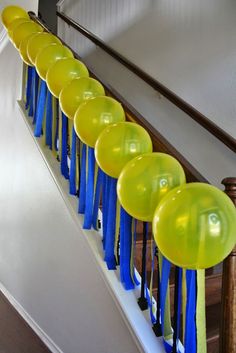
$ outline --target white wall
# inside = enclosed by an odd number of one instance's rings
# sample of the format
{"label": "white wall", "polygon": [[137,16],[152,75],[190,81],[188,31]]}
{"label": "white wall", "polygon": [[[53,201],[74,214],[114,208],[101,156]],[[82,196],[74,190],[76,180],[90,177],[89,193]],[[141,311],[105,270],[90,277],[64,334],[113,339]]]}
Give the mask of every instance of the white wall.
{"label": "white wall", "polygon": [[[65,0],[62,9],[70,16],[99,36],[115,49],[136,64],[146,72],[157,79],[213,121],[236,139],[236,126],[235,119],[236,105],[235,101],[236,79],[236,51],[235,42],[236,24],[235,20],[236,14],[236,4],[234,0],[157,0],[149,1],[129,0],[125,1],[115,0],[84,0],[75,2],[71,0]],[[78,43],[77,47],[83,51],[84,47]]]}

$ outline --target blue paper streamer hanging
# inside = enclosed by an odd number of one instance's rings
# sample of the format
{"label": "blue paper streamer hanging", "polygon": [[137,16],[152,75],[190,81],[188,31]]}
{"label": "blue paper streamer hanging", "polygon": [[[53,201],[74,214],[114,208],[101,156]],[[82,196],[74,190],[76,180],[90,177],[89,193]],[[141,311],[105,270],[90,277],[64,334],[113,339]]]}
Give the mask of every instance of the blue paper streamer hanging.
{"label": "blue paper streamer hanging", "polygon": [[102,185],[103,175],[104,174],[100,168],[98,166],[98,171],[96,184],[94,200],[93,213],[93,217],[92,224],[93,222],[93,227],[96,231],[98,228],[98,213],[101,196]]}
{"label": "blue paper streamer hanging", "polygon": [[67,180],[69,177],[69,170],[67,160],[67,147],[68,129],[68,120],[66,116],[62,112],[61,117],[62,121],[61,128],[62,129],[61,134],[62,141],[61,142],[61,173]]}
{"label": "blue paper streamer hanging", "polygon": [[197,351],[197,347],[196,326],[196,271],[192,270],[186,270],[186,279],[187,293],[186,314],[185,336],[184,346],[185,348],[185,353],[196,353]]}
{"label": "blue paper streamer hanging", "polygon": [[[178,284],[179,282],[178,291],[178,304],[177,321],[177,341],[179,341],[181,326],[181,312],[182,294],[182,283],[183,271],[180,267],[179,270],[179,277]],[[178,349],[178,346],[177,347]]]}
{"label": "blue paper streamer hanging", "polygon": [[44,116],[45,107],[46,105],[47,89],[46,82],[42,80],[40,86],[39,95],[36,113],[36,123],[34,132],[34,136],[36,137],[40,137],[42,133],[42,128]]}
{"label": "blue paper streamer hanging", "polygon": [[32,71],[33,67],[29,66],[28,66],[27,70],[27,74],[26,91],[26,95],[25,93],[26,98],[25,109],[27,110],[29,107],[30,101],[32,90]]}
{"label": "blue paper streamer hanging", "polygon": [[77,194],[76,177],[76,164],[77,152],[76,154],[77,148],[77,140],[76,133],[74,127],[72,129],[72,143],[70,155],[70,161],[69,180],[69,191],[71,195],[75,195]]}
{"label": "blue paper streamer hanging", "polygon": [[47,94],[46,115],[46,144],[52,151],[52,117],[53,113],[52,108],[52,95],[50,91],[48,91]]}
{"label": "blue paper streamer hanging", "polygon": [[53,109],[55,109],[54,115],[53,113],[53,118],[56,119],[56,125],[55,136],[52,137],[54,137],[53,142],[55,151],[58,151],[58,143],[59,127],[59,103],[58,98],[57,100],[54,96],[53,98],[55,102],[55,104],[53,104]]}
{"label": "blue paper streamer hanging", "polygon": [[131,265],[132,245],[133,241],[132,240],[133,235],[132,232],[132,218],[121,206],[120,227],[120,272],[121,280],[126,290],[129,290],[134,288],[134,284],[131,272]]}
{"label": "blue paper streamer hanging", "polygon": [[[138,225],[137,219],[134,219],[134,235],[133,244],[135,250],[136,247],[137,231],[137,223]],[[135,284],[135,285],[139,285],[140,283],[136,275],[135,270],[133,273],[133,280]],[[134,269],[135,267],[135,262],[134,264]]]}
{"label": "blue paper streamer hanging", "polygon": [[36,115],[38,99],[39,80],[39,77],[37,72],[35,68],[33,68],[33,85],[32,83],[33,91],[33,124],[35,124],[36,120]]}
{"label": "blue paper streamer hanging", "polygon": [[29,102],[29,108],[28,115],[32,117],[33,117],[33,125],[35,122],[35,120],[37,105],[38,91],[39,77],[34,67],[32,67],[31,74],[32,79],[31,86],[31,90]]}
{"label": "blue paper streamer hanging", "polygon": [[103,239],[103,249],[105,250],[106,243],[107,229],[108,216],[109,204],[109,187],[110,189],[109,177],[107,174],[103,173],[102,180],[102,221]]}
{"label": "blue paper streamer hanging", "polygon": [[181,321],[181,312],[182,292],[182,269],[176,266],[175,271],[175,292],[174,297],[175,295],[174,304],[174,323],[173,342],[173,352],[179,352],[179,340]]}
{"label": "blue paper streamer hanging", "polygon": [[82,147],[81,164],[80,182],[79,195],[79,204],[78,211],[80,214],[84,214],[85,213],[85,209],[86,191],[86,160],[87,148],[85,144],[84,143]]}
{"label": "blue paper streamer hanging", "polygon": [[87,171],[86,192],[85,208],[84,221],[83,228],[86,229],[91,229],[93,220],[93,213],[94,193],[94,187],[95,167],[95,161],[94,148],[92,148],[88,146],[88,161],[87,165],[88,169]]}
{"label": "blue paper streamer hanging", "polygon": [[117,179],[107,176],[107,182],[106,189],[108,194],[107,195],[107,217],[106,232],[105,251],[105,255],[104,259],[106,262],[107,266],[109,270],[114,269],[116,269],[116,260],[114,252],[115,246],[116,221],[116,217],[117,197],[116,189],[117,183]]}

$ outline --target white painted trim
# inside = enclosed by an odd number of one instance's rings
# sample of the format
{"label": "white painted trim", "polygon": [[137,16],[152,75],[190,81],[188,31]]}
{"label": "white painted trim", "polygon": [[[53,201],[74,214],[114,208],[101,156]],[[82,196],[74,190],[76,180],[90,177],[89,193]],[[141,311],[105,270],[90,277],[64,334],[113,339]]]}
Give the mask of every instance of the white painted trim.
{"label": "white painted trim", "polygon": [[38,325],[32,318],[19,303],[9,292],[3,285],[4,284],[0,283],[0,290],[11,304],[16,310],[19,314],[27,323],[41,340],[49,349],[52,353],[64,353]]}

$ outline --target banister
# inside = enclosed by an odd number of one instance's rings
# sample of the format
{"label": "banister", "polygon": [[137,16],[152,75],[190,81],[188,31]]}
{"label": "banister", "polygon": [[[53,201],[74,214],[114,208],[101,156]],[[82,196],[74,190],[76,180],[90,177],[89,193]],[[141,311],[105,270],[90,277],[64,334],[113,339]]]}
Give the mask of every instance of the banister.
{"label": "banister", "polygon": [[[220,353],[236,353],[236,334],[235,336],[236,328],[236,280],[235,276],[236,270],[236,246],[235,248],[224,262],[223,273],[222,309],[220,339]],[[147,130],[151,136],[154,146],[154,150],[168,153],[174,156],[182,165],[184,167],[188,182],[193,181],[208,182],[164,137],[130,104],[112,87],[109,85],[101,78],[89,67],[88,68],[91,76],[100,81],[103,85],[107,94],[113,97],[121,102],[125,110],[126,114],[128,120],[137,122]],[[232,200],[236,207],[236,178],[227,178],[222,181],[222,183],[225,187],[225,191]],[[44,27],[46,31],[50,32],[48,28],[37,17],[34,13],[29,12],[30,17]],[[70,48],[72,51],[75,57],[81,60],[80,56]],[[64,44],[69,47],[65,42]]]}
{"label": "banister", "polygon": [[102,49],[122,64],[139,77],[149,85],[165,97],[176,106],[186,113],[190,117],[216,137],[233,151],[236,152],[236,139],[227,133],[208,118],[188,103],[178,96],[172,91],[166,87],[161,83],[152,77],[118,52],[108,45],[94,34],[75,21],[64,13],[57,10],[57,16],[63,20],[67,24],[75,29],[86,37],[96,45]]}
{"label": "banister", "polygon": [[[236,245],[229,256],[224,260],[223,264],[222,287],[222,300],[220,336],[220,353],[236,353]],[[225,187],[225,192],[231,199],[236,207],[236,178],[232,177],[223,179],[222,183]]]}
{"label": "banister", "polygon": [[[208,183],[207,179],[202,175],[198,171],[193,165],[189,163],[185,157],[180,153],[177,150],[172,144],[145,119],[131,104],[126,101],[124,97],[119,94],[115,89],[108,84],[91,69],[85,62],[91,76],[101,82],[105,89],[107,95],[109,95],[121,102],[126,113],[127,120],[134,121],[138,123],[144,127],[148,132],[152,138],[154,150],[170,154],[176,158],[182,165],[185,171],[187,180],[188,182],[195,181],[204,182]],[[29,12],[30,18],[40,24],[47,32],[51,32],[47,27],[33,12]],[[60,38],[57,36],[73,53],[75,58],[81,60],[81,57]]]}

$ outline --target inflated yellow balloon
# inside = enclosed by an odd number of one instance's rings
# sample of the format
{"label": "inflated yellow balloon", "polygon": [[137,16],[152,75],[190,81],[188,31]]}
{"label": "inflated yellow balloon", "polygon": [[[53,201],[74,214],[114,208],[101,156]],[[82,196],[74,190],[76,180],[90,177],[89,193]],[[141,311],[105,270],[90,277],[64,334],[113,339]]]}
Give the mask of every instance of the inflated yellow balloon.
{"label": "inflated yellow balloon", "polygon": [[155,209],[163,197],[172,189],[186,182],[184,170],[178,161],[171,156],[163,153],[152,153],[139,156],[128,162],[122,170],[118,180],[117,191],[119,200],[123,208],[133,217],[141,221],[152,222]]}
{"label": "inflated yellow balloon", "polygon": [[4,26],[8,29],[11,23],[15,20],[19,18],[22,18],[29,19],[29,16],[27,12],[22,8],[18,6],[8,6],[4,8],[1,14],[1,19]]}
{"label": "inflated yellow balloon", "polygon": [[155,211],[153,223],[153,232],[156,243],[162,254],[174,264],[181,267],[191,269],[202,269],[214,266],[222,261],[232,250],[236,242],[236,209],[229,197],[220,190],[210,185],[201,183],[190,183],[176,188],[163,198]]}
{"label": "inflated yellow balloon", "polygon": [[38,24],[33,21],[28,21],[26,22],[21,24],[14,29],[12,33],[12,38],[13,42],[17,49],[18,48],[22,40],[30,34],[39,32],[43,32],[43,28]]}
{"label": "inflated yellow balloon", "polygon": [[12,38],[14,29],[21,24],[26,22],[30,22],[30,20],[26,18],[18,18],[13,21],[12,21],[8,27],[8,35],[10,40],[13,41],[13,39]]}
{"label": "inflated yellow balloon", "polygon": [[31,38],[35,36],[35,33],[33,33],[29,35],[22,40],[19,47],[19,52],[22,59],[28,66],[33,66],[28,56],[28,53],[27,49],[28,43]]}
{"label": "inflated yellow balloon", "polygon": [[59,60],[53,64],[50,68],[47,73],[46,79],[48,87],[51,92],[54,96],[58,98],[60,93],[64,86],[65,86],[71,81],[76,78],[83,77],[88,77],[89,75],[88,69],[86,67],[82,62],[74,58],[64,58]]}
{"label": "inflated yellow balloon", "polygon": [[42,49],[49,45],[54,43],[57,44],[61,44],[61,41],[54,35],[50,33],[42,32],[43,33],[38,33],[30,40],[29,41],[27,49],[28,53],[28,56],[32,64],[35,65],[36,59],[37,56]]}
{"label": "inflated yellow balloon", "polygon": [[43,48],[38,54],[35,61],[36,69],[40,77],[44,80],[46,80],[46,76],[49,69],[57,60],[68,57],[73,57],[73,54],[70,49],[60,44],[57,44],[53,43]]}
{"label": "inflated yellow balloon", "polygon": [[92,99],[80,105],[75,114],[74,121],[74,125],[76,133],[81,140],[83,142],[89,146],[94,148],[99,135],[108,125],[120,122],[125,121],[125,114],[121,104],[113,98],[104,96],[100,96]]}
{"label": "inflated yellow balloon", "polygon": [[132,159],[142,154],[152,152],[152,142],[150,137],[146,130],[138,124],[130,122],[122,122],[115,124],[111,125],[104,129],[102,133],[99,136],[95,145],[95,154],[96,160],[99,166],[105,173],[114,178],[118,178],[122,170],[127,163]]}
{"label": "inflated yellow balloon", "polygon": [[61,109],[66,116],[71,119],[74,119],[75,113],[78,108],[80,104],[89,99],[99,96],[104,95],[105,93],[104,89],[100,82],[92,78],[86,77],[75,79],[73,80],[63,88],[59,96],[59,101]]}

